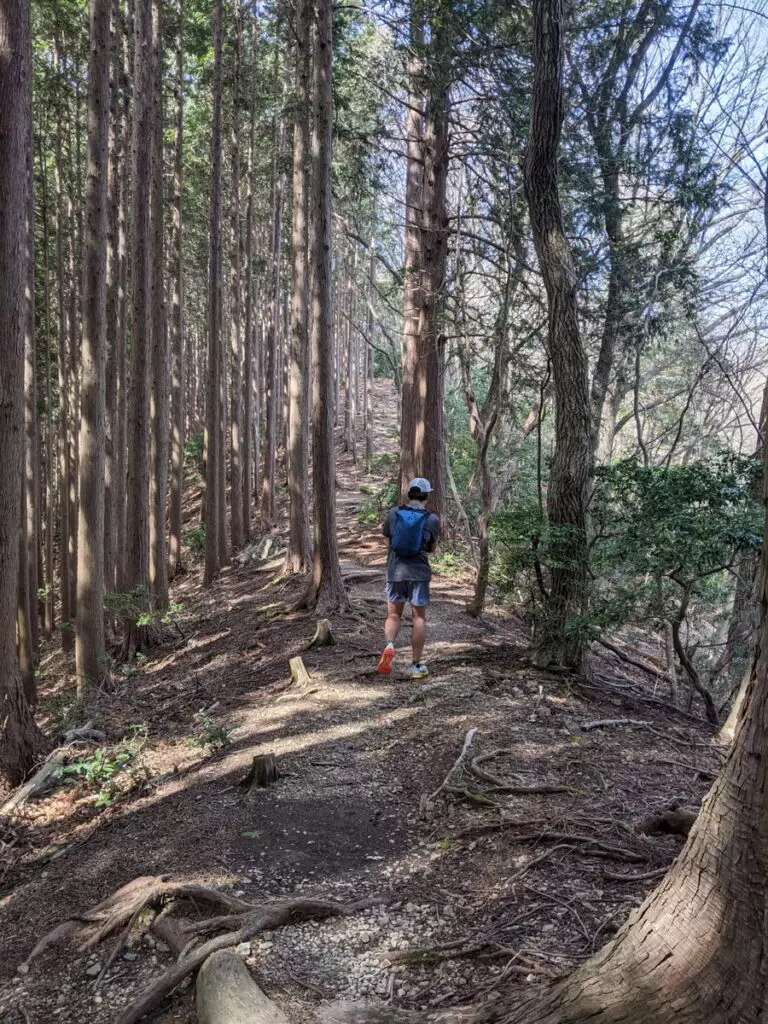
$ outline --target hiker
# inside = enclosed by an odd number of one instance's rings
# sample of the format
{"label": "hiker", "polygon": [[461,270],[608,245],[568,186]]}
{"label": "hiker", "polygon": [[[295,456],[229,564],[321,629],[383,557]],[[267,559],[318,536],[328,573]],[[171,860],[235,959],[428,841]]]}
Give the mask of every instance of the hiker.
{"label": "hiker", "polygon": [[418,477],[410,481],[408,488],[408,504],[390,510],[382,530],[383,535],[389,539],[386,582],[387,616],[385,627],[386,645],[378,665],[379,674],[390,675],[396,651],[394,644],[400,629],[402,615],[406,603],[410,602],[412,610],[412,664],[409,674],[411,679],[420,679],[428,676],[428,669],[421,660],[426,636],[426,613],[430,600],[430,587],[431,571],[428,554],[434,551],[438,542],[440,525],[438,517],[427,510],[426,504],[432,488],[428,480]]}

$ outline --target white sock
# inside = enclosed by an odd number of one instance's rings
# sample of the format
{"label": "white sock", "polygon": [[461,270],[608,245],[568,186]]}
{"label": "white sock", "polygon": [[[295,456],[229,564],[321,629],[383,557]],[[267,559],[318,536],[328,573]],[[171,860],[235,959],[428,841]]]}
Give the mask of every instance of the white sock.
{"label": "white sock", "polygon": [[388,642],[385,649],[390,648],[394,650],[394,643],[392,642]]}

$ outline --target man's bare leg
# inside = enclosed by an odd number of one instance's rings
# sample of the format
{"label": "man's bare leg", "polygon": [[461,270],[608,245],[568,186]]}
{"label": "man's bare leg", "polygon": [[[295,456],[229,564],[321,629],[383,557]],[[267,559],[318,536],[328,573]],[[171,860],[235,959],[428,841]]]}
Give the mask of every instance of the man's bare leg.
{"label": "man's bare leg", "polygon": [[401,604],[387,603],[387,616],[384,629],[386,642],[394,644],[400,629],[402,616],[405,605]]}
{"label": "man's bare leg", "polygon": [[414,664],[420,665],[426,638],[426,606],[412,606],[412,655]]}
{"label": "man's bare leg", "polygon": [[377,670],[380,675],[389,675],[395,656],[394,644],[400,629],[404,604],[387,603],[387,616],[384,630],[387,644],[381,657]]}

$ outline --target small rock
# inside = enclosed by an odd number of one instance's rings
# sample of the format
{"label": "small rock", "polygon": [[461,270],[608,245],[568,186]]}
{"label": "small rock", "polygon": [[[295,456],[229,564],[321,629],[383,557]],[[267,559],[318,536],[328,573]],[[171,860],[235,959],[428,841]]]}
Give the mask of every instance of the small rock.
{"label": "small rock", "polygon": [[124,953],[122,958],[126,961],[131,962],[138,960],[138,954],[134,952],[130,951]]}
{"label": "small rock", "polygon": [[170,952],[170,947],[164,942],[160,940],[156,940],[156,949],[160,952],[165,953]]}
{"label": "small rock", "polygon": [[237,945],[236,949],[236,953],[241,956],[246,956],[250,955],[251,949],[250,942],[245,941]]}
{"label": "small rock", "polygon": [[17,968],[17,974],[23,976],[29,974],[29,966],[25,963],[21,963]]}
{"label": "small rock", "polygon": [[97,962],[87,968],[85,972],[88,977],[98,977],[101,972],[101,965]]}

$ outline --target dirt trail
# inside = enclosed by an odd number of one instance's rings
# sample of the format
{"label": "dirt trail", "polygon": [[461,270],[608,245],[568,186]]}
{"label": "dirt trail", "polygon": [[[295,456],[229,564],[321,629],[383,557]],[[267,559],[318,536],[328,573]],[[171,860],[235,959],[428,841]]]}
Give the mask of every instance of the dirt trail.
{"label": "dirt trail", "polygon": [[[629,678],[618,661],[598,662],[594,685],[532,669],[521,624],[500,614],[481,624],[465,615],[466,583],[445,575],[435,579],[428,646],[429,680],[422,686],[404,678],[409,659],[404,653],[389,680],[375,674],[381,641],[384,541],[356,518],[364,478],[348,456],[339,455],[338,510],[343,567],[355,612],[332,623],[339,645],[306,652],[315,623],[304,615],[272,617],[274,602],[292,603],[300,583],[276,578],[280,565],[233,564],[209,593],[201,591],[196,571],[175,587],[174,600],[184,603],[183,640],[93,704],[110,738],[134,724],[146,724],[150,741],[140,760],[153,781],[98,815],[90,802],[58,794],[30,806],[12,825],[22,855],[0,866],[0,1018],[10,1024],[112,1021],[117,1010],[171,959],[161,943],[142,941],[116,962],[101,993],[94,990],[95,963],[104,964],[109,947],[89,958],[63,946],[45,957],[23,978],[12,973],[44,929],[94,904],[136,875],[162,873],[228,888],[255,900],[290,893],[350,899],[377,894],[382,904],[349,919],[287,927],[241,950],[262,986],[299,1022],[324,998],[380,998],[411,1008],[493,997],[506,984],[533,984],[580,961],[618,925],[654,882],[616,881],[609,874],[643,872],[669,864],[681,844],[677,837],[639,837],[632,824],[646,812],[677,797],[696,805],[717,762],[705,727],[661,706],[646,679]],[[444,780],[470,728],[476,729],[473,754],[508,751],[482,766],[509,785],[562,787],[560,792],[509,794],[463,770],[451,782],[471,795],[443,794],[424,810],[420,805]],[[282,778],[248,805],[238,785],[255,753],[275,753]],[[215,705],[209,716],[215,726],[233,730],[230,744],[212,757],[189,745],[195,710]],[[381,455],[394,450],[394,400],[385,383],[376,382],[376,449]],[[192,1024],[195,1019],[189,985],[154,1019]],[[467,938],[457,952],[433,952],[420,964],[399,964],[397,951]],[[300,653],[313,677],[310,693],[299,693],[289,685],[288,659]],[[651,728],[581,730],[588,720],[628,717],[647,721]]]}

